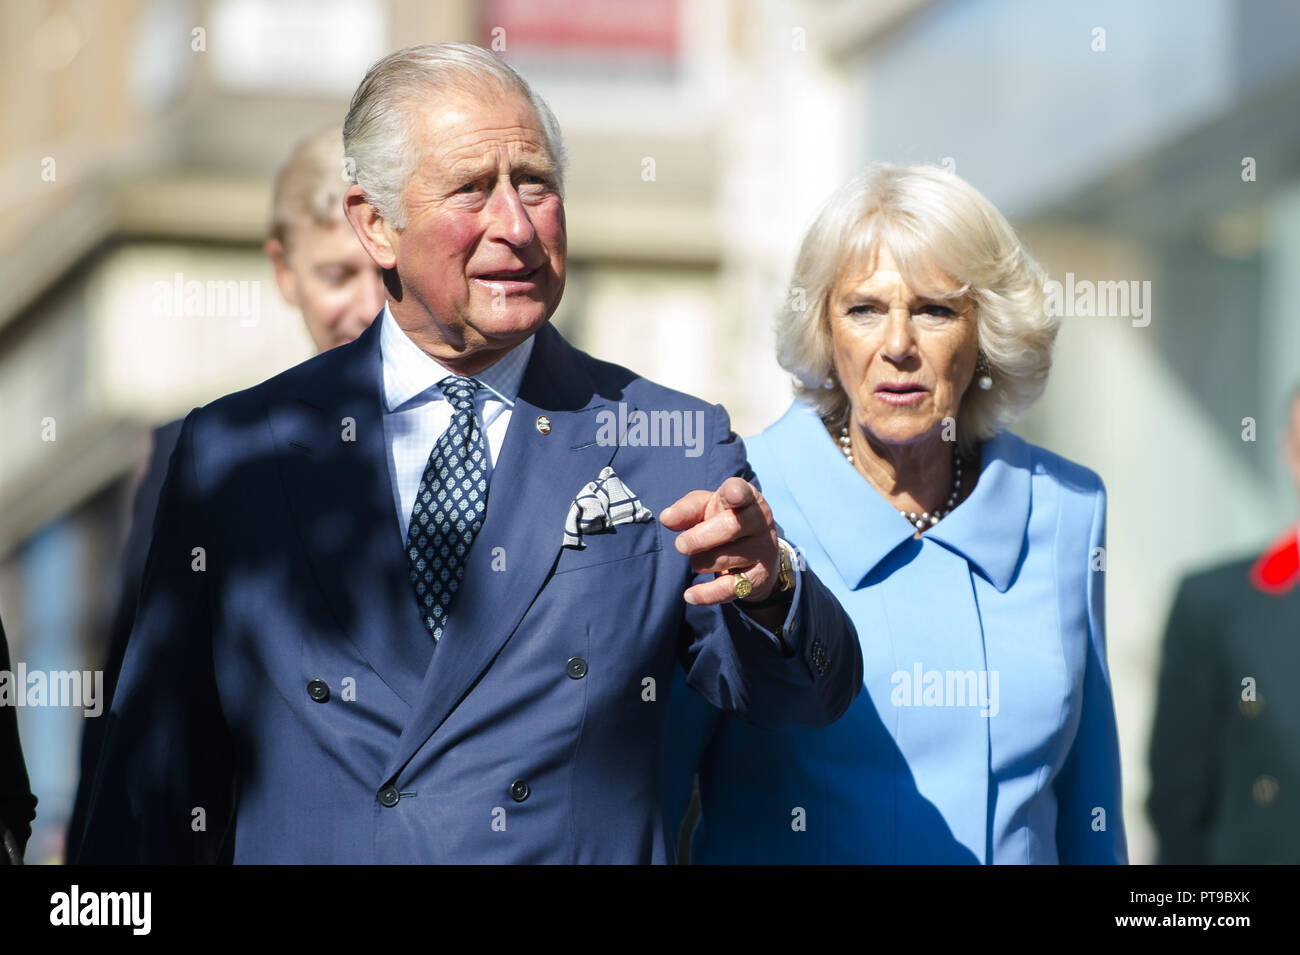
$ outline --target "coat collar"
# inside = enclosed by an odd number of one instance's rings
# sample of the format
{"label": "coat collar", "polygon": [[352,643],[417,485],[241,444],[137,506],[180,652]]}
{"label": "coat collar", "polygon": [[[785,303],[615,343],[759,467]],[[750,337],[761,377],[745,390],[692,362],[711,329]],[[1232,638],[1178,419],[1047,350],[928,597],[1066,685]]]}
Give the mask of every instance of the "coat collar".
{"label": "coat collar", "polygon": [[1255,563],[1250,572],[1251,583],[1259,590],[1270,595],[1280,596],[1300,583],[1300,529],[1293,526],[1273,543]]}
{"label": "coat collar", "polygon": [[[912,537],[912,529],[848,462],[812,407],[797,400],[782,418],[765,431],[800,509],[848,588],[855,590],[892,551]],[[982,444],[979,480],[969,497],[924,535],[966,559],[1002,593],[1013,580],[1023,550],[1030,509],[1031,480],[1028,444],[1010,432],[1002,432]]]}

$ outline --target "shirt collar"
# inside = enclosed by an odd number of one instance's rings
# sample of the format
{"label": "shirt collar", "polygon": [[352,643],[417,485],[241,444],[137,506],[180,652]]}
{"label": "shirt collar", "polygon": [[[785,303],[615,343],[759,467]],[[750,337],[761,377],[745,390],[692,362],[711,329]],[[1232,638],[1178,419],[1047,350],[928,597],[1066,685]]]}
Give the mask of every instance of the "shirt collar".
{"label": "shirt collar", "polygon": [[[397,324],[386,301],[381,318],[380,340],[383,374],[383,398],[386,411],[393,412],[418,396],[427,395],[426,400],[445,400],[437,383],[453,373],[422,351]],[[491,365],[472,376],[496,398],[508,406],[514,405],[535,341],[535,334],[513,348]]]}
{"label": "shirt collar", "polygon": [[[778,458],[802,512],[848,588],[854,589],[898,546],[912,537],[914,529],[848,462],[813,407],[797,401],[785,415],[770,428],[774,447],[785,450]],[[981,445],[980,476],[971,495],[924,535],[967,559],[1001,592],[1009,586],[1019,562],[1028,521],[1031,491],[1028,444],[1009,432],[1002,432]]]}

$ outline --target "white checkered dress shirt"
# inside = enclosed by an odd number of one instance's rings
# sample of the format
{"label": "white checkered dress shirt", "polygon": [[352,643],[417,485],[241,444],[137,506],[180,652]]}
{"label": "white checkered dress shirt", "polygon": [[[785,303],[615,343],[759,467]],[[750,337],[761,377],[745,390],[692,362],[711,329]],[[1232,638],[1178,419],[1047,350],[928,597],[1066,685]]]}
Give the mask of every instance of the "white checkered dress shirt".
{"label": "white checkered dress shirt", "polygon": [[[452,409],[436,383],[451,373],[422,351],[397,325],[386,304],[381,320],[380,338],[383,372],[383,419],[391,479],[400,532],[399,545],[405,549],[407,529],[419,484],[435,443],[450,424]],[[487,438],[489,455],[493,467],[498,459],[512,410],[534,343],[532,336],[474,377],[484,385],[475,395],[475,409]],[[801,592],[801,573],[796,566],[793,601],[781,633],[790,633]],[[782,640],[766,628],[759,626],[779,646]]]}
{"label": "white checkered dress shirt", "polygon": [[[436,384],[452,373],[421,350],[399,327],[385,303],[380,334],[383,375],[383,421],[391,482],[400,532],[400,546],[405,547],[407,529],[422,475],[433,447],[451,422],[452,407]],[[535,341],[532,336],[487,368],[473,376],[484,386],[475,395],[475,411],[488,444],[489,459],[494,466],[498,460],[513,407]]]}

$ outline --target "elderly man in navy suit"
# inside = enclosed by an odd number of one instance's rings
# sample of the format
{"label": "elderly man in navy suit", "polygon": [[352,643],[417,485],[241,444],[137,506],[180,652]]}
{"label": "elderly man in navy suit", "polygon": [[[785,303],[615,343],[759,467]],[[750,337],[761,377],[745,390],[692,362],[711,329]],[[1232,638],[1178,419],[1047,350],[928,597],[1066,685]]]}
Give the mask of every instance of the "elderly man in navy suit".
{"label": "elderly man in navy suit", "polygon": [[[672,862],[675,848],[661,816],[659,756],[670,675],[679,662],[693,687],[718,707],[758,723],[823,726],[843,715],[863,681],[857,636],[837,602],[781,539],[724,411],[574,350],[548,323],[564,288],[563,150],[554,116],[521,78],[490,53],[469,45],[442,44],[401,50],[373,66],[354,95],[343,133],[355,183],[343,197],[349,220],[386,283],[386,307],[362,336],[255,387],[190,413],[173,456],[88,818],[82,861],[391,862]],[[694,424],[700,443],[644,441],[646,422]]]}

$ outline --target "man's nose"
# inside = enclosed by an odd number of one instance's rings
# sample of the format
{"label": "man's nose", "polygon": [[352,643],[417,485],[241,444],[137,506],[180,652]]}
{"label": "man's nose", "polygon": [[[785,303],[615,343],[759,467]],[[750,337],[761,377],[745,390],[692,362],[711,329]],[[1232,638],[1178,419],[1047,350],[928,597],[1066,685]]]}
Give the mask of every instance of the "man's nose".
{"label": "man's nose", "polygon": [[494,189],[487,208],[491,223],[488,238],[498,238],[517,248],[528,245],[534,239],[535,233],[526,208],[523,204],[512,182],[502,182]]}

